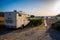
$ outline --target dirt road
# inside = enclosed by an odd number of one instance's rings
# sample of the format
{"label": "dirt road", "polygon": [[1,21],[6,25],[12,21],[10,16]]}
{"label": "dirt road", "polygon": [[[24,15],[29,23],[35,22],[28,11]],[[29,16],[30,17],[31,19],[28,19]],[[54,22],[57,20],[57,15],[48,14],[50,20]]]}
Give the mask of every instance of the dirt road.
{"label": "dirt road", "polygon": [[[34,27],[28,27],[23,29],[13,30],[4,30],[0,29],[0,40],[40,40],[40,37],[45,33],[45,29],[43,25],[45,25],[44,24],[40,26]],[[43,30],[42,31],[42,29],[43,29]]]}
{"label": "dirt road", "polygon": [[[60,32],[58,32],[49,28],[46,30],[46,28],[43,23],[42,25],[34,27],[27,27],[23,29],[14,30],[4,29],[0,29],[0,40],[60,40]],[[49,26],[50,24],[48,21],[50,20],[47,21],[48,23]]]}

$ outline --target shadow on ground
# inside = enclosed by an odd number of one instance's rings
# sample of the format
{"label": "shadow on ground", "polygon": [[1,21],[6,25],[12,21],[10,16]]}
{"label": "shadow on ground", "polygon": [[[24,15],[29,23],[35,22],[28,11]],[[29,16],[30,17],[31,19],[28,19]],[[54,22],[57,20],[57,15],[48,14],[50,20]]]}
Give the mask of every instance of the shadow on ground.
{"label": "shadow on ground", "polygon": [[51,40],[60,40],[60,31],[58,31],[51,29],[51,27],[46,31],[51,38]]}
{"label": "shadow on ground", "polygon": [[0,35],[3,35],[11,32],[15,30],[12,29],[9,29],[2,25],[0,25]]}

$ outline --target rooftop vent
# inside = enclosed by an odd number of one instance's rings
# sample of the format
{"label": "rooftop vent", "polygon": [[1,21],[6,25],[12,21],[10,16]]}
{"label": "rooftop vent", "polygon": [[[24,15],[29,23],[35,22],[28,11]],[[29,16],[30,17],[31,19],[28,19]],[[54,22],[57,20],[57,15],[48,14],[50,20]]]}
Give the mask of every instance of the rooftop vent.
{"label": "rooftop vent", "polygon": [[20,12],[22,12],[21,10]]}

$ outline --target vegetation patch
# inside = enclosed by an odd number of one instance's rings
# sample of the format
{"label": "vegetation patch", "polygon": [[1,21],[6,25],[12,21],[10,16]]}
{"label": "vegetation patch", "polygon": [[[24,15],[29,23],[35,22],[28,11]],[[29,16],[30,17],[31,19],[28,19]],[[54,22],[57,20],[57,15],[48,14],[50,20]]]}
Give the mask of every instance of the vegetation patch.
{"label": "vegetation patch", "polygon": [[0,21],[0,25],[4,25],[4,21]]}
{"label": "vegetation patch", "polygon": [[60,31],[60,21],[56,21],[58,22],[52,24],[51,27],[51,28],[55,30]]}
{"label": "vegetation patch", "polygon": [[30,20],[30,26],[37,26],[42,24],[42,19],[40,18],[33,18],[31,19]]}
{"label": "vegetation patch", "polygon": [[0,28],[4,27],[4,17],[0,17]]}

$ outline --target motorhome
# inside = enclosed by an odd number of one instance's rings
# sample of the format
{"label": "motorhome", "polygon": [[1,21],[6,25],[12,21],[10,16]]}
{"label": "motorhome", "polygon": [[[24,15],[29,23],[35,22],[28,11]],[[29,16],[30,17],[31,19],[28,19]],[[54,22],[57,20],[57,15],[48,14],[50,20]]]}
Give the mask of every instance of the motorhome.
{"label": "motorhome", "polygon": [[15,11],[9,12],[4,12],[4,25],[8,28],[18,28],[24,26],[26,26],[30,21],[27,19],[31,16],[28,14],[25,13],[27,12],[19,11],[13,10]]}

